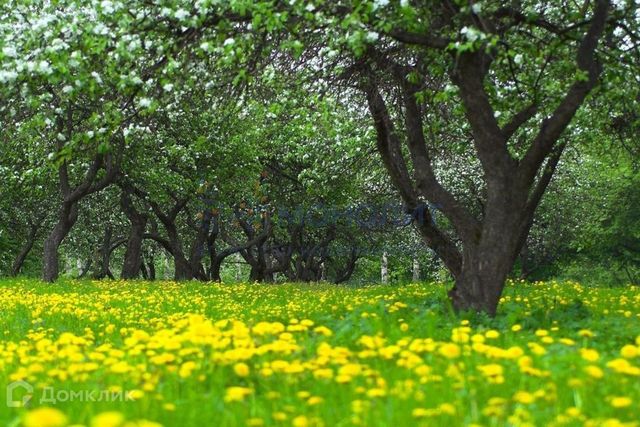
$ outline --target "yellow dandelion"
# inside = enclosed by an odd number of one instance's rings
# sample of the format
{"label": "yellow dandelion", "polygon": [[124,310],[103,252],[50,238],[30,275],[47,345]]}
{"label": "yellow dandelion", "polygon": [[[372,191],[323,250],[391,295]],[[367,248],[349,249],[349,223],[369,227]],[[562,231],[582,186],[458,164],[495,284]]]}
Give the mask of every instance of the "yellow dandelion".
{"label": "yellow dandelion", "polygon": [[60,410],[47,407],[42,407],[30,411],[23,417],[23,427],[61,427],[66,426],[68,422],[67,418]]}
{"label": "yellow dandelion", "polygon": [[118,427],[122,425],[125,421],[125,417],[122,413],[114,411],[107,411],[109,412],[104,412],[97,415],[92,418],[90,423],[91,427]]}
{"label": "yellow dandelion", "polygon": [[240,362],[242,363],[236,363],[233,368],[235,374],[241,377],[246,377],[250,374],[250,370],[249,366],[245,363]]}

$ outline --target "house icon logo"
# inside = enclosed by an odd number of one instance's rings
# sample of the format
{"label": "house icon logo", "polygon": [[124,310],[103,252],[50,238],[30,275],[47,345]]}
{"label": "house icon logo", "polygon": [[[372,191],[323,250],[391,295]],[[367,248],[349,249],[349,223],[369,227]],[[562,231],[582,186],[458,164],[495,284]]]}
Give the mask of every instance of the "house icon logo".
{"label": "house icon logo", "polygon": [[[6,390],[6,403],[8,407],[27,407],[33,395],[33,386],[27,382],[22,380],[18,380],[20,381],[15,381],[7,385]],[[21,394],[22,398],[20,400],[19,397]]]}

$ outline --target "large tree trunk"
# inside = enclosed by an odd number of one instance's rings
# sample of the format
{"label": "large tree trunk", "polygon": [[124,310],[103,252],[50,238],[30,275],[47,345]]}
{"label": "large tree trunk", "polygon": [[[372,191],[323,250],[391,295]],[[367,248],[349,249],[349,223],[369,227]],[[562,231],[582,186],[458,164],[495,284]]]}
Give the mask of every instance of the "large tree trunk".
{"label": "large tree trunk", "polygon": [[58,217],[58,221],[44,243],[43,266],[43,280],[46,282],[54,282],[59,277],[59,258],[58,251],[59,247],[70,231],[77,220],[78,216],[78,210],[77,203],[73,202],[63,202]]}
{"label": "large tree trunk", "polygon": [[[393,183],[414,218],[425,243],[437,253],[455,279],[455,286],[450,292],[452,304],[458,310],[475,310],[494,315],[507,277],[528,234],[534,213],[552,177],[567,141],[563,134],[589,93],[598,82],[602,67],[596,56],[598,43],[605,29],[610,3],[606,0],[598,0],[593,3],[593,14],[576,50],[575,65],[584,75],[584,79],[575,79],[560,98],[546,94],[543,89],[530,95],[535,101],[529,105],[512,104],[510,119],[503,124],[498,121],[493,105],[494,92],[489,90],[492,61],[497,57],[487,49],[470,50],[451,56],[453,60],[448,68],[451,81],[459,90],[459,95],[472,136],[474,154],[481,166],[487,194],[482,215],[476,215],[439,180],[431,147],[425,134],[427,110],[439,108],[425,99],[418,102],[417,95],[433,78],[420,66],[399,62],[401,55],[392,56],[371,46],[366,53],[368,61],[362,68],[363,86],[376,131],[378,151]],[[381,81],[388,82],[388,75],[382,78],[378,73],[390,73],[402,95],[403,139],[397,129],[398,123],[388,109],[379,85]],[[400,49],[405,45],[418,55],[445,49],[449,41],[433,37],[409,37],[401,32],[394,36]],[[425,207],[425,201],[437,206],[438,212],[447,217],[454,230],[445,230],[437,226],[431,213]],[[535,125],[537,129],[528,140],[520,130],[529,125],[539,111],[547,111],[545,118]],[[496,21],[485,15],[485,30],[495,33]],[[515,137],[521,152],[517,157],[511,150]],[[500,103],[502,112],[510,99],[504,99]]]}
{"label": "large tree trunk", "polygon": [[512,267],[513,255],[502,251],[498,247],[490,248],[477,247],[465,250],[463,265],[460,275],[456,278],[454,287],[448,292],[453,306],[458,311],[465,311],[472,310],[485,312],[492,316],[496,314],[498,303],[504,287],[505,281]]}
{"label": "large tree trunk", "polygon": [[205,282],[208,278],[203,268],[202,261],[205,256],[205,247],[209,248],[209,244],[208,239],[211,226],[211,215],[209,212],[205,212],[199,225],[196,227],[197,231],[191,246],[189,261],[190,267],[193,277]]}
{"label": "large tree trunk", "polygon": [[174,255],[174,262],[175,268],[174,279],[177,281],[181,281],[192,280],[194,276],[189,261],[183,256],[178,255]]}

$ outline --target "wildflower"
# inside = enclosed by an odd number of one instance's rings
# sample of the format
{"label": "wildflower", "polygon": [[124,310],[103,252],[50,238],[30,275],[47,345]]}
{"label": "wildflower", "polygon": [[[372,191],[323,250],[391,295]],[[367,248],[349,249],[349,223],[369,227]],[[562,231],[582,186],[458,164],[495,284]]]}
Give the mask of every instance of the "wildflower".
{"label": "wildflower", "polygon": [[599,354],[596,350],[583,348],[584,349],[580,349],[580,353],[582,358],[587,361],[592,362],[596,362],[599,358]]}
{"label": "wildflower", "polygon": [[292,426],[295,427],[305,427],[309,426],[309,420],[303,415],[302,415],[295,417],[292,421]]}
{"label": "wildflower", "polygon": [[442,413],[450,415],[455,415],[456,411],[456,410],[455,406],[449,403],[444,403],[440,405],[439,404],[438,410]]}
{"label": "wildflower", "polygon": [[515,401],[519,403],[526,404],[534,403],[535,399],[534,395],[526,391],[519,391],[514,394],[513,399]]}
{"label": "wildflower", "polygon": [[612,397],[610,400],[610,404],[615,408],[622,408],[630,406],[632,403],[632,399],[628,397]]}
{"label": "wildflower", "polygon": [[604,375],[604,371],[603,373],[602,369],[597,366],[593,365],[588,365],[590,366],[585,367],[585,372],[590,376],[594,378],[601,379]]}
{"label": "wildflower", "polygon": [[362,367],[358,364],[349,363],[340,367],[338,373],[340,375],[356,376],[362,372]]}
{"label": "wildflower", "polygon": [[324,326],[319,326],[315,328],[314,327],[314,332],[318,334],[323,335],[329,337],[333,335],[333,332],[328,328]]}
{"label": "wildflower", "polygon": [[227,387],[224,401],[227,402],[242,401],[254,391],[250,388],[235,386]]}
{"label": "wildflower", "polygon": [[275,412],[272,414],[272,418],[277,421],[283,421],[287,419],[287,417],[286,413],[282,412]]}
{"label": "wildflower", "polygon": [[429,409],[421,408],[416,408],[412,410],[412,416],[415,418],[421,418],[428,417],[433,415],[433,411]]}
{"label": "wildflower", "polygon": [[46,407],[42,407],[30,411],[23,417],[23,427],[62,427],[67,425],[68,421],[66,416],[62,412],[57,409]]}
{"label": "wildflower", "polygon": [[367,391],[367,396],[372,398],[379,397],[383,397],[387,394],[385,390],[381,388],[374,388]]}
{"label": "wildflower", "polygon": [[499,337],[500,335],[500,333],[498,331],[494,330],[490,330],[485,333],[485,337],[489,339],[495,339]]}
{"label": "wildflower", "polygon": [[314,378],[319,379],[331,379],[333,376],[333,370],[329,368],[320,368],[322,369],[317,369],[313,371],[313,374]]}
{"label": "wildflower", "polygon": [[193,370],[195,370],[197,366],[195,362],[191,361],[187,361],[180,366],[179,372],[179,376],[182,378],[186,378],[190,376],[191,376]]}
{"label": "wildflower", "polygon": [[107,411],[99,414],[93,417],[91,421],[91,427],[118,427],[122,425],[125,421],[125,417],[122,413],[114,411]]}
{"label": "wildflower", "polygon": [[245,377],[249,375],[250,371],[250,369],[248,365],[244,363],[238,363],[234,365],[233,369],[236,375],[240,376],[241,377]]}
{"label": "wildflower", "polygon": [[311,396],[307,401],[308,404],[312,406],[322,403],[324,399],[322,397],[316,396]]}
{"label": "wildflower", "polygon": [[623,346],[620,352],[621,356],[627,359],[631,359],[636,357],[640,354],[639,349],[632,345],[626,345],[624,346]]}
{"label": "wildflower", "polygon": [[442,356],[453,359],[453,358],[457,358],[460,356],[461,352],[460,348],[458,345],[451,343],[446,343],[440,347],[439,352]]}
{"label": "wildflower", "polygon": [[504,370],[502,366],[498,364],[489,364],[487,365],[482,365],[478,366],[478,369],[484,376],[489,377],[499,376],[503,375]]}

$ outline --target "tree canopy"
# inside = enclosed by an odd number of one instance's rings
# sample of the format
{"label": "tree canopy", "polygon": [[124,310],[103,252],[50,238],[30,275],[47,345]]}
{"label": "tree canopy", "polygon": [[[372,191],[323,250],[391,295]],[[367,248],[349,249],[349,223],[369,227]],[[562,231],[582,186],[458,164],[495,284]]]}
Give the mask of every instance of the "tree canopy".
{"label": "tree canopy", "polygon": [[640,109],[640,10],[636,1],[493,1],[369,0],[355,1],[9,0],[0,4],[0,176],[0,271],[5,274],[40,273],[45,281],[56,281],[61,271],[71,274],[131,278],[173,274],[176,280],[218,280],[240,274],[256,281],[369,281],[384,252],[409,276],[413,265],[424,264],[423,272],[436,276],[444,268],[454,283],[449,294],[454,309],[495,312],[508,276],[537,277],[566,266],[595,261],[616,271],[613,281],[637,282],[640,272],[638,168]]}

